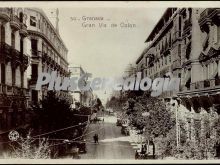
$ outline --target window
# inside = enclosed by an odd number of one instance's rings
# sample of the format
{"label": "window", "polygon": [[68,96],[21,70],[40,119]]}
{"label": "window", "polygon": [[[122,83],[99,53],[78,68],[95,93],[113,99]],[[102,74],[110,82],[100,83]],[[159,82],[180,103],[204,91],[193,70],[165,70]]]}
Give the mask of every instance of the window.
{"label": "window", "polygon": [[31,68],[32,72],[32,78],[37,78],[38,76],[38,65],[36,64],[32,64],[32,70]]}
{"label": "window", "polygon": [[20,51],[23,55],[23,38],[20,38]]}
{"label": "window", "polygon": [[169,61],[171,64],[171,55],[169,55]]}
{"label": "window", "polygon": [[37,56],[38,55],[37,52],[38,54],[37,50],[38,52],[37,45],[37,40],[35,39],[31,39],[31,43],[32,55]]}
{"label": "window", "polygon": [[16,68],[12,68],[12,85],[15,85],[16,80],[16,76],[15,73],[16,75],[15,69]]}
{"label": "window", "polygon": [[5,72],[5,64],[2,63],[1,66],[1,83],[4,84],[5,84],[5,80],[6,79],[5,75],[6,77]]}
{"label": "window", "polygon": [[21,86],[23,89],[24,85],[24,73],[25,72],[21,71],[21,78],[20,76],[21,80]]}
{"label": "window", "polygon": [[23,22],[23,12],[20,12],[19,15],[19,20],[22,24]]}
{"label": "window", "polygon": [[38,91],[34,90],[32,90],[32,99],[34,103],[37,103],[38,101]]}
{"label": "window", "polygon": [[0,25],[1,29],[0,27],[1,32],[0,30],[1,35],[0,42],[5,42],[5,29],[3,25],[3,24]]}
{"label": "window", "polygon": [[11,45],[14,49],[15,47],[15,35],[12,31],[11,36]]}
{"label": "window", "polygon": [[179,37],[181,37],[181,32],[182,26],[181,22],[182,24],[181,15],[179,18]]}
{"label": "window", "polygon": [[34,27],[36,27],[36,21],[37,23],[36,17],[32,16],[30,16],[30,25]]}

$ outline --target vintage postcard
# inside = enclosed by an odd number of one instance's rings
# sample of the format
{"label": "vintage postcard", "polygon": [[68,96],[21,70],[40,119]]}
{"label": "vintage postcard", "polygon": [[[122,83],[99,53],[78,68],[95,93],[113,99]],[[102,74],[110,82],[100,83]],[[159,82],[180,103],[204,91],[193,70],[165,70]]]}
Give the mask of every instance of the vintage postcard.
{"label": "vintage postcard", "polygon": [[220,32],[220,2],[161,2],[150,1],[140,2],[131,1],[123,2],[93,2],[89,1],[79,2],[60,2],[56,1],[42,2],[9,2],[0,2],[0,162],[7,163],[108,163],[177,163],[218,162],[220,158]]}

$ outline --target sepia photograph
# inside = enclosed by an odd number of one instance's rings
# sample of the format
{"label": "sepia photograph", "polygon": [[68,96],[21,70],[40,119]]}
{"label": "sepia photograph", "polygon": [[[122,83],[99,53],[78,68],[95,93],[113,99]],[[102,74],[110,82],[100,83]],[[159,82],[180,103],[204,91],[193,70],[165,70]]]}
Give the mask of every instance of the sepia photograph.
{"label": "sepia photograph", "polygon": [[220,157],[220,2],[153,2],[149,1],[141,2],[130,1],[122,2],[59,2],[55,1],[41,2],[9,2],[0,2],[0,162],[27,163],[117,163],[164,163],[171,162],[192,163],[197,161],[206,162],[218,162]]}

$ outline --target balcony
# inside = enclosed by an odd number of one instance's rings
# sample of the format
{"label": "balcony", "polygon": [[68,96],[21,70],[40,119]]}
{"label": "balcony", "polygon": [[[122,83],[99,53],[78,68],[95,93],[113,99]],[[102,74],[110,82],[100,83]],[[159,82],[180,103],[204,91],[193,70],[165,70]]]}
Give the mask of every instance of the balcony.
{"label": "balcony", "polygon": [[192,27],[192,22],[190,17],[189,19],[185,20],[183,30],[183,35],[187,34],[191,29]]}
{"label": "balcony", "polygon": [[11,55],[11,46],[10,46],[7,44],[3,42],[0,42],[0,57],[1,61],[5,61],[7,63],[9,60],[10,62],[12,58]]}
{"label": "balcony", "polygon": [[10,20],[11,9],[9,8],[0,8],[0,19],[2,19],[4,21],[9,22]]}
{"label": "balcony", "polygon": [[0,93],[6,94],[9,95],[15,95],[24,96],[28,97],[29,95],[29,90],[25,88],[14,86],[3,84],[0,83]]}
{"label": "balcony", "polygon": [[32,49],[31,51],[32,53],[32,58],[35,59],[39,59],[41,56],[41,52],[37,50]]}
{"label": "balcony", "polygon": [[17,66],[21,64],[20,52],[17,50],[13,48],[11,48],[11,52],[12,62],[12,66],[16,68]]}
{"label": "balcony", "polygon": [[19,30],[20,28],[20,23],[19,19],[16,15],[12,14],[10,18],[11,22],[10,20],[10,24],[13,30]]}
{"label": "balcony", "polygon": [[0,93],[6,94],[7,90],[6,85],[5,84],[1,84],[0,82]]}
{"label": "balcony", "polygon": [[29,90],[28,89],[14,86],[12,87],[13,93],[13,95],[25,96],[29,96]]}
{"label": "balcony", "polygon": [[42,55],[42,61],[45,62],[47,61],[47,53],[43,52]]}
{"label": "balcony", "polygon": [[220,79],[206,79],[208,80],[200,81],[193,83],[190,84],[190,88],[187,88],[184,86],[181,87],[181,92],[180,90],[179,95],[184,95],[188,94],[186,95],[195,94],[202,94],[204,95],[214,93],[220,90]]}
{"label": "balcony", "polygon": [[210,81],[209,80],[205,80],[204,83],[204,88],[210,87]]}
{"label": "balcony", "polygon": [[23,63],[28,65],[29,61],[29,57],[27,55],[23,54],[22,59]]}
{"label": "balcony", "polygon": [[38,77],[37,75],[31,75],[31,78],[28,82],[28,86],[32,85],[36,85]]}
{"label": "balcony", "polygon": [[24,23],[21,23],[20,26],[20,32],[19,30],[20,34],[24,37],[27,37],[28,34],[27,27]]}
{"label": "balcony", "polygon": [[181,64],[180,60],[176,60],[176,62],[175,60],[171,66],[171,68],[172,70],[181,69]]}
{"label": "balcony", "polygon": [[215,79],[215,86],[219,86],[220,84],[220,79]]}
{"label": "balcony", "polygon": [[220,9],[218,8],[207,8],[200,14],[199,23],[200,27],[204,30],[207,28],[207,24],[211,22],[212,21],[216,23],[218,23],[220,19]]}

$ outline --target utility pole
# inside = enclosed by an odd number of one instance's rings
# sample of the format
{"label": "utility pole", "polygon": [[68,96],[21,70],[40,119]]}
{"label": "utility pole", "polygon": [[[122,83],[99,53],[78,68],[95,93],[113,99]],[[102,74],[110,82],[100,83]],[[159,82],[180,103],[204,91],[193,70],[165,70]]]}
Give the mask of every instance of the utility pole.
{"label": "utility pole", "polygon": [[172,105],[175,109],[175,114],[176,128],[176,139],[177,149],[179,147],[180,137],[179,121],[178,118],[178,103],[174,102],[176,103],[173,103]]}

